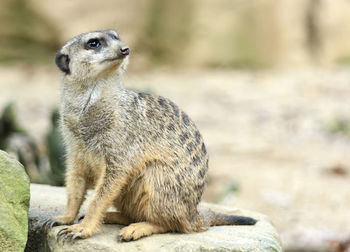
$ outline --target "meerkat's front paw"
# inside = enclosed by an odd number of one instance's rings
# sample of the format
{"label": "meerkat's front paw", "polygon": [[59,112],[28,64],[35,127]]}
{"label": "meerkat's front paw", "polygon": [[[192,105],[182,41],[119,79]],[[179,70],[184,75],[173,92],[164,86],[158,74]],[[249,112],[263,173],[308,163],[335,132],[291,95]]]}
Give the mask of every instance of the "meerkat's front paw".
{"label": "meerkat's front paw", "polygon": [[154,224],[146,222],[140,222],[138,223],[134,223],[129,225],[129,226],[122,228],[119,234],[118,239],[120,241],[132,241],[137,240],[143,237],[149,236],[149,235],[158,233],[162,233],[166,232],[166,229],[160,226],[158,226]]}
{"label": "meerkat's front paw", "polygon": [[120,241],[131,241],[136,240],[147,235],[142,231],[144,230],[139,229],[138,226],[139,223],[135,223],[123,228],[122,228],[119,234],[118,239]]}
{"label": "meerkat's front paw", "polygon": [[52,218],[51,218],[43,223],[42,225],[42,229],[45,233],[48,229],[50,229],[54,226],[65,225],[69,225],[73,224],[74,220],[74,218],[65,216],[57,216]]}
{"label": "meerkat's front paw", "polygon": [[64,245],[65,242],[72,242],[75,240],[80,239],[84,239],[89,237],[95,232],[92,229],[87,227],[81,223],[79,223],[62,229],[56,234],[56,238],[57,242],[62,241]]}

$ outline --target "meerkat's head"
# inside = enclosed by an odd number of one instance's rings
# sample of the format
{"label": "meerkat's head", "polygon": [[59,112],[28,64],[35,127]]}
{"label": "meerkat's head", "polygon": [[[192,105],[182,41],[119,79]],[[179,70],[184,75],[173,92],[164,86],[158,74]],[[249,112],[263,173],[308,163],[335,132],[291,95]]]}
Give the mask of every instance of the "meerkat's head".
{"label": "meerkat's head", "polygon": [[109,76],[121,75],[126,69],[130,52],[129,48],[121,41],[116,31],[112,30],[104,30],[102,31],[96,31],[82,34],[75,37],[70,40],[60,49],[56,55],[55,60],[57,66],[65,75],[68,80],[72,80],[83,81],[89,79],[97,79],[101,76],[105,78]]}

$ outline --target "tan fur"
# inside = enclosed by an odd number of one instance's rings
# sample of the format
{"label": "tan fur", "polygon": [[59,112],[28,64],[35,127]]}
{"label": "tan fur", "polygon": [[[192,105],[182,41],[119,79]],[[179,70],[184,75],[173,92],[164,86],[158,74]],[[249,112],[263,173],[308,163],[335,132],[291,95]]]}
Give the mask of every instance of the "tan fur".
{"label": "tan fur", "polygon": [[[96,232],[104,219],[106,223],[131,224],[120,231],[123,240],[133,240],[156,233],[173,232],[197,232],[206,230],[210,224],[210,220],[203,221],[197,210],[207,177],[208,155],[201,135],[190,118],[171,101],[163,97],[135,92],[124,88],[120,80],[120,76],[126,68],[127,58],[118,54],[120,49],[126,46],[119,40],[113,39],[112,35],[119,36],[114,30],[105,30],[80,35],[67,42],[59,52],[56,58],[57,65],[65,71],[62,87],[62,130],[67,147],[67,187],[68,197],[67,208],[63,216],[52,218],[51,224],[72,224],[77,215],[86,193],[87,188],[91,186],[95,188],[93,198],[81,223],[70,226],[59,233],[72,238],[85,238]],[[104,45],[98,50],[86,50],[86,42],[95,38],[104,41]],[[120,213],[106,213],[107,208],[112,204]],[[117,60],[104,62],[103,59],[117,57]]]}

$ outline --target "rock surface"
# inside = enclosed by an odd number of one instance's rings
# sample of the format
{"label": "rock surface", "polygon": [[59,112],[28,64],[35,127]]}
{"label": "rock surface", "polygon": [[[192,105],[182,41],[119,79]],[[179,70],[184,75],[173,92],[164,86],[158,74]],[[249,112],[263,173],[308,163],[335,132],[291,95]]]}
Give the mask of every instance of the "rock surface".
{"label": "rock surface", "polygon": [[[85,240],[79,240],[72,244],[67,244],[57,243],[55,235],[63,227],[54,227],[46,234],[41,231],[41,224],[50,217],[63,213],[66,202],[66,192],[65,188],[55,187],[44,185],[31,184],[31,206],[29,212],[29,239],[27,244],[26,251],[53,251],[51,252],[61,251],[127,251],[209,251],[282,251],[281,244],[278,235],[276,231],[269,221],[266,216],[254,212],[244,211],[240,211],[220,206],[202,203],[201,207],[219,211],[250,216],[259,220],[255,226],[228,226],[212,227],[207,231],[202,233],[186,234],[173,234],[169,233],[165,234],[153,235],[133,242],[123,243],[118,242],[116,238],[118,233],[122,226],[118,225],[103,225],[100,232]],[[86,208],[86,202],[82,208],[82,213]]]}
{"label": "rock surface", "polygon": [[28,221],[28,213],[30,193],[29,188],[29,179],[22,165],[18,162],[10,157],[6,152],[0,151],[0,227],[0,251],[12,252],[13,251],[23,251],[27,241]]}

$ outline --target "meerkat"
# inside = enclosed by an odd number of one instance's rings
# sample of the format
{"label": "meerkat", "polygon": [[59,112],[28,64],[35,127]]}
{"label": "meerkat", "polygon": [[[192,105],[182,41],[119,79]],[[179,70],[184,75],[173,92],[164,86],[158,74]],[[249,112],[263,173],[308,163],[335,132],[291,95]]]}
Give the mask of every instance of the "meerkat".
{"label": "meerkat", "polygon": [[[66,183],[68,198],[64,215],[51,218],[43,224],[44,229],[59,225],[71,225],[60,230],[57,234],[57,238],[71,241],[80,238],[86,238],[97,232],[102,223],[113,223],[127,226],[120,230],[118,238],[122,241],[130,241],[154,234],[169,232],[191,233],[204,231],[214,225],[254,225],[257,220],[248,217],[229,215],[208,210],[198,210],[197,206],[200,201],[207,178],[208,162],[208,154],[202,136],[189,116],[170,100],[163,97],[127,89],[122,85],[121,77],[127,66],[130,49],[121,41],[117,32],[112,29],[81,34],[68,41],[58,52],[55,59],[57,66],[63,73],[61,107],[61,126],[67,150],[67,162]],[[84,200],[87,189],[92,186],[95,190],[83,220],[77,224],[73,224]],[[113,212],[106,211],[112,204],[119,211]]]}

